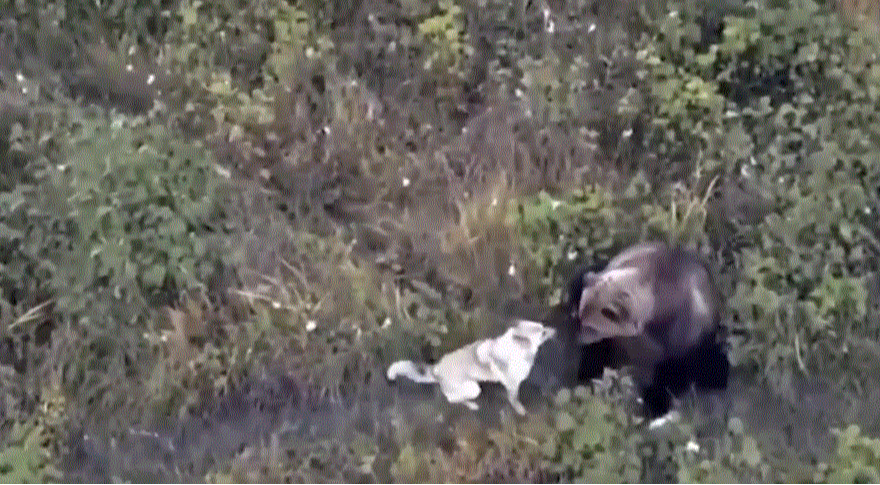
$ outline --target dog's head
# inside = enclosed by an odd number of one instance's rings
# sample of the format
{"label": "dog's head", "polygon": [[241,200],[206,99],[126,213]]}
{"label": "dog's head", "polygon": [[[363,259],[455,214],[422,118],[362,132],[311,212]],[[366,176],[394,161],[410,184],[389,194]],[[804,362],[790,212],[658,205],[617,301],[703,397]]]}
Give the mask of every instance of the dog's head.
{"label": "dog's head", "polygon": [[538,322],[527,320],[518,320],[512,328],[512,336],[514,341],[531,351],[536,352],[538,348],[542,344],[554,336],[556,332],[555,329],[550,328]]}

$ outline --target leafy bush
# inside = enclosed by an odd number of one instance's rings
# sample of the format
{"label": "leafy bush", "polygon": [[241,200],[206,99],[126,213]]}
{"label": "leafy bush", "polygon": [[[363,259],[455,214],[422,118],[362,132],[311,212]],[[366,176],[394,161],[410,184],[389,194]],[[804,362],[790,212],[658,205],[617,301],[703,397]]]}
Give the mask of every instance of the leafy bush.
{"label": "leafy bush", "polygon": [[[509,221],[516,229],[528,264],[525,270],[538,295],[549,293],[547,303],[553,306],[561,301],[566,284],[578,265],[593,265],[605,263],[618,251],[637,242],[648,240],[660,240],[699,248],[707,245],[705,227],[709,208],[708,195],[701,195],[682,184],[665,188],[658,194],[651,194],[651,184],[640,174],[631,180],[621,196],[614,198],[608,188],[596,186],[574,191],[558,199],[543,192],[532,198],[522,198],[511,205],[508,215]],[[710,182],[706,194],[711,193],[714,182]]]}
{"label": "leafy bush", "polygon": [[[600,188],[582,192],[574,192],[569,200],[558,200],[542,192],[535,198],[522,200],[511,209],[510,217],[522,236],[527,260],[539,284],[546,292],[555,287],[558,293],[562,287],[560,283],[574,273],[574,264],[581,264],[585,261],[595,261],[597,256],[606,254],[615,243],[616,229],[622,226],[616,223],[621,215],[615,208],[608,192]],[[564,295],[554,292],[550,302],[559,302]]]}
{"label": "leafy bush", "polygon": [[[864,288],[864,277],[877,270],[871,256],[876,250],[876,230],[868,220],[876,205],[878,173],[878,121],[874,115],[880,95],[880,72],[863,61],[875,47],[872,40],[858,32],[850,32],[812,2],[781,7],[763,6],[738,11],[727,17],[717,45],[701,38],[698,21],[701,13],[692,6],[669,1],[671,13],[653,24],[656,40],[639,54],[651,67],[656,131],[651,135],[661,152],[683,154],[692,163],[727,180],[740,180],[769,194],[775,212],[760,220],[753,232],[736,221],[743,248],[731,300],[733,331],[745,339],[734,341],[733,352],[736,362],[758,367],[777,389],[788,394],[794,372],[840,372],[848,357],[840,349],[860,346],[858,334],[865,332],[867,294]],[[716,107],[706,112],[697,102],[680,107],[681,97],[665,97],[667,83],[682,87],[697,79]],[[850,371],[841,383],[857,387]]]}
{"label": "leafy bush", "polygon": [[[678,469],[678,479],[684,483],[714,483],[727,480],[750,481],[777,481],[786,479],[782,467],[772,468],[766,459],[757,440],[752,436],[745,432],[743,423],[738,417],[730,418],[726,431],[713,443],[715,448],[708,451],[704,449],[708,443],[701,447],[684,426],[673,455]],[[795,476],[786,478],[798,480]]]}
{"label": "leafy bush", "polygon": [[42,389],[40,405],[32,416],[27,420],[15,422],[11,431],[0,439],[0,482],[38,483],[61,479],[61,473],[57,467],[60,457],[61,448],[60,443],[65,423],[69,418],[66,414],[66,402],[58,387],[47,386]]}
{"label": "leafy bush", "polygon": [[[123,389],[138,389],[140,377],[147,373],[152,355],[143,337],[153,305],[173,302],[186,290],[205,287],[222,263],[220,250],[224,244],[223,214],[218,210],[220,179],[205,148],[174,138],[161,123],[144,118],[102,117],[97,110],[80,108],[68,103],[54,110],[34,108],[31,119],[19,136],[29,175],[0,197],[6,231],[0,240],[6,250],[3,258],[4,308],[27,322],[19,328],[2,335],[28,351],[27,366],[18,366],[25,383],[39,378],[48,366],[60,374],[63,388],[77,404],[122,406],[137,414],[144,404],[125,397]],[[27,281],[7,273],[13,270],[32,274]]]}
{"label": "leafy bush", "polygon": [[426,70],[434,71],[455,77],[464,77],[464,68],[468,58],[472,53],[472,47],[467,42],[462,19],[463,13],[461,8],[452,0],[440,0],[439,5],[441,13],[423,20],[418,27],[419,32],[426,38],[432,47],[432,51],[426,60],[425,65]]}
{"label": "leafy bush", "polygon": [[835,452],[830,463],[823,463],[819,465],[815,481],[825,483],[860,483],[875,482],[880,480],[880,439],[872,438],[863,435],[858,425],[851,425],[844,429],[837,429],[833,431],[838,440]]}
{"label": "leafy bush", "polygon": [[[432,358],[488,333],[489,316],[509,299],[556,304],[576,263],[600,262],[631,243],[663,239],[714,251],[729,300],[732,356],[740,368],[751,368],[794,401],[797,373],[810,373],[857,392],[880,367],[880,352],[863,338],[877,333],[865,322],[874,298],[865,283],[876,278],[880,228],[877,224],[880,72],[872,60],[878,49],[867,33],[849,31],[815,2],[751,2],[743,7],[722,6],[725,17],[717,33],[706,22],[715,6],[680,2],[453,2],[377,2],[374,8],[353,8],[357,2],[179,2],[160,12],[153,1],[122,0],[68,10],[51,2],[44,10],[11,3],[0,25],[3,72],[24,68],[24,80],[0,74],[0,154],[7,167],[0,182],[0,357],[11,361],[2,379],[17,387],[2,400],[8,408],[32,408],[39,398],[25,392],[49,368],[57,369],[68,397],[88,419],[133,422],[151,404],[159,416],[189,411],[252,376],[277,369],[324,393],[360,395],[382,382],[380,369],[393,358]],[[716,452],[691,445],[692,430],[685,424],[655,435],[626,420],[619,402],[580,390],[522,421],[508,420],[482,440],[464,438],[453,451],[404,443],[387,475],[368,469],[378,453],[370,439],[360,451],[318,443],[303,456],[281,444],[246,448],[229,469],[233,478],[309,479],[312,464],[331,471],[318,477],[432,480],[666,479],[670,471],[681,480],[780,480],[782,465],[732,420]],[[5,446],[30,457],[0,469],[35,474],[45,463],[41,429],[20,410],[0,425],[18,432]],[[871,469],[871,440],[847,429],[839,441],[839,458],[816,477],[864,478]],[[76,92],[92,89],[106,105],[136,107],[147,118],[129,118],[78,109],[68,102],[36,107],[57,82]],[[727,192],[740,184],[767,196],[767,209],[750,221],[732,220]],[[214,155],[179,134],[210,138]],[[104,21],[102,28],[80,28],[94,13]],[[661,13],[636,17],[636,6]],[[150,401],[132,400],[149,389]]]}
{"label": "leafy bush", "polygon": [[639,481],[641,470],[638,450],[642,440],[639,434],[633,432],[635,423],[623,407],[614,406],[590,394],[585,387],[577,387],[573,393],[563,390],[556,396],[553,421],[556,433],[546,436],[546,440],[540,443],[546,466],[555,472],[565,481],[592,482],[615,480],[630,482]]}
{"label": "leafy bush", "polygon": [[210,237],[222,234],[216,199],[219,177],[212,166],[210,157],[204,148],[172,137],[162,125],[121,119],[109,124],[102,120],[83,117],[72,128],[72,136],[67,149],[67,163],[57,169],[63,174],[53,181],[58,192],[67,191],[68,216],[75,229],[72,242],[73,254],[68,262],[78,270],[68,272],[68,281],[59,281],[58,289],[62,291],[62,304],[73,312],[83,309],[81,295],[97,284],[109,288],[114,295],[129,293],[135,300],[142,295],[148,297],[175,298],[178,291],[197,286],[213,272],[217,253],[211,258]]}

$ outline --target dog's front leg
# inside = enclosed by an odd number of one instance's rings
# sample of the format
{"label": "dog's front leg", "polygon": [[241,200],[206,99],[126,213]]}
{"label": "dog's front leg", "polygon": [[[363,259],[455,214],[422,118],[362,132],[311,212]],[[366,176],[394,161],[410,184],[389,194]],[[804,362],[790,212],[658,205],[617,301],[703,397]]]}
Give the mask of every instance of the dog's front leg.
{"label": "dog's front leg", "polygon": [[508,398],[512,406],[517,413],[522,416],[526,414],[526,410],[523,405],[518,398],[518,394],[519,386],[517,385],[513,387],[507,387],[507,392]]}
{"label": "dog's front leg", "polygon": [[526,411],[524,407],[520,402],[518,398],[518,391],[520,382],[514,382],[514,378],[509,375],[511,369],[509,365],[504,368],[498,365],[495,359],[489,359],[488,365],[499,382],[505,387],[510,404],[519,415],[525,415]]}

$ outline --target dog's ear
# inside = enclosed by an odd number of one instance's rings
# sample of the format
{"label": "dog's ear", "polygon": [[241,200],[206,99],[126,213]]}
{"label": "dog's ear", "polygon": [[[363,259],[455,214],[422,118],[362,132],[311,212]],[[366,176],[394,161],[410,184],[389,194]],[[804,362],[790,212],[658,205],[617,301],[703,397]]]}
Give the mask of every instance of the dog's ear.
{"label": "dog's ear", "polygon": [[589,287],[593,285],[598,281],[599,275],[598,273],[592,271],[588,271],[588,272],[584,274],[583,279],[584,286],[585,288]]}

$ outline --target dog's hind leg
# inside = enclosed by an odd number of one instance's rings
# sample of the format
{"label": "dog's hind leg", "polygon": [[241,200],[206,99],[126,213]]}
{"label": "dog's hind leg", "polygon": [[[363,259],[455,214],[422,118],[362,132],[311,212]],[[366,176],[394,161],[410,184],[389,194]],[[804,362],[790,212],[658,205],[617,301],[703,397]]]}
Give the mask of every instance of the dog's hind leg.
{"label": "dog's hind leg", "polygon": [[456,387],[447,382],[441,383],[441,388],[450,403],[461,403],[472,410],[476,410],[480,407],[473,401],[480,395],[480,385],[475,381],[470,380],[459,383]]}

